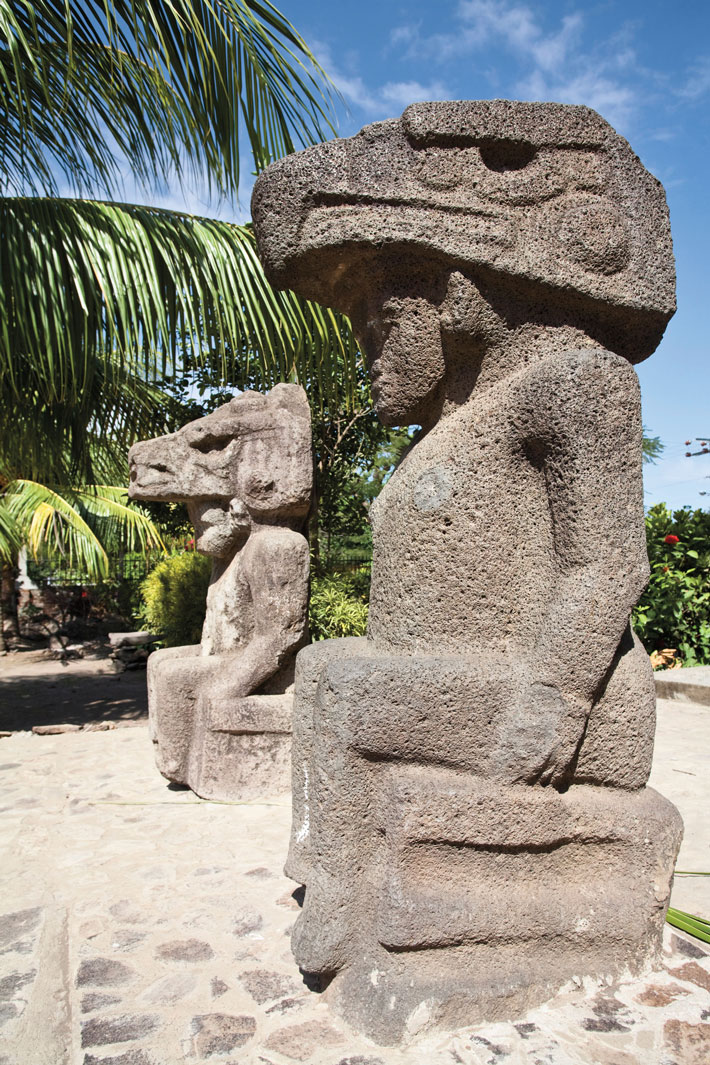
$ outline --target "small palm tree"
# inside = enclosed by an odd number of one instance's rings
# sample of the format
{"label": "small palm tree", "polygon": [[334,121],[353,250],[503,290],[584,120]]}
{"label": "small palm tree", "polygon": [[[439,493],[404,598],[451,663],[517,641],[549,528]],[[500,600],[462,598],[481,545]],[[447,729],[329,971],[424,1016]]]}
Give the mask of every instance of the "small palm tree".
{"label": "small palm tree", "polygon": [[[154,382],[182,362],[219,357],[235,385],[248,381],[255,364],[265,385],[281,380],[319,381],[318,394],[346,404],[357,389],[356,350],[347,321],[311,303],[271,290],[260,267],[251,228],[117,201],[126,167],[143,186],[159,190],[169,172],[182,180],[203,178],[216,195],[237,196],[245,140],[258,173],[274,158],[332,134],[332,88],[296,29],[266,0],[0,0],[0,232],[0,405],[8,415],[0,431],[0,490],[5,489],[0,528],[4,565],[16,557],[17,537],[41,537],[46,549],[60,549],[52,534],[61,527],[64,546],[81,528],[65,508],[78,506],[75,486],[105,479],[95,457],[103,453],[108,468],[120,470],[120,457],[135,437],[161,430],[160,397]],[[82,550],[86,563],[99,565],[100,551],[87,540]]]}

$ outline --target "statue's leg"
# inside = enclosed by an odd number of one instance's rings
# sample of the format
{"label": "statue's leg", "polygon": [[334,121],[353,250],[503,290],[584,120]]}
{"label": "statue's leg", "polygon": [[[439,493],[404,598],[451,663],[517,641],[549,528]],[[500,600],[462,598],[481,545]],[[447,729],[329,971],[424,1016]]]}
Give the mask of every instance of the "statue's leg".
{"label": "statue's leg", "polygon": [[297,801],[288,871],[306,883],[305,905],[291,939],[297,962],[307,971],[324,973],[338,970],[354,952],[363,913],[372,904],[372,872],[376,867],[381,836],[376,827],[382,772],[394,762],[438,764],[471,769],[487,761],[486,723],[490,712],[511,704],[516,681],[507,664],[497,663],[498,675],[492,676],[493,663],[449,658],[415,658],[402,656],[332,657],[313,670],[315,650],[301,676],[301,694],[307,694],[308,719],[299,710],[294,749],[294,772],[297,786],[301,782],[301,798]]}
{"label": "statue's leg", "polygon": [[292,802],[292,825],[289,852],[285,867],[286,876],[305,885],[309,878],[311,840],[310,836],[311,790],[315,770],[314,721],[315,704],[320,677],[329,662],[358,655],[366,655],[370,646],[365,638],[347,638],[347,639],[319,641],[304,648],[298,653],[296,663],[291,764]]}
{"label": "statue's leg", "polygon": [[203,798],[219,801],[246,801],[278,796],[288,791],[290,784],[290,751],[293,703],[293,693],[242,695],[234,693],[235,687],[229,666],[229,660],[225,660],[221,669],[206,688],[200,701],[200,731],[197,741],[200,751],[200,764],[191,780],[192,789]]}
{"label": "statue's leg", "polygon": [[643,788],[650,774],[656,722],[656,699],[652,667],[647,653],[629,625],[622,640],[603,688],[591,712],[574,771],[573,783],[595,784],[631,790]]}
{"label": "statue's leg", "polygon": [[194,756],[193,745],[199,680],[209,659],[199,657],[199,646],[165,648],[149,656],[147,671],[150,734],[155,747],[156,764],[161,774],[171,781],[190,786],[190,758]]}

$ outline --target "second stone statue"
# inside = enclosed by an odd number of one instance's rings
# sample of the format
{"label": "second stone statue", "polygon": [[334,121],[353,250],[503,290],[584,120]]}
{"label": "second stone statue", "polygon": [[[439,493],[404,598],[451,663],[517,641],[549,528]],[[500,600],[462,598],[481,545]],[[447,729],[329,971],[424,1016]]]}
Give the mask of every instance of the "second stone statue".
{"label": "second stone statue", "polygon": [[302,389],[296,384],[278,384],[267,396],[248,391],[173,434],[135,444],[129,453],[131,499],[185,502],[195,530],[195,548],[213,560],[202,639],[200,645],[168,648],[151,654],[148,665],[150,727],[159,770],[171,781],[187,785],[204,798],[227,800],[251,799],[286,791],[289,786],[294,661],[297,650],[307,641],[309,550],[303,531],[311,500],[313,470],[309,405]]}

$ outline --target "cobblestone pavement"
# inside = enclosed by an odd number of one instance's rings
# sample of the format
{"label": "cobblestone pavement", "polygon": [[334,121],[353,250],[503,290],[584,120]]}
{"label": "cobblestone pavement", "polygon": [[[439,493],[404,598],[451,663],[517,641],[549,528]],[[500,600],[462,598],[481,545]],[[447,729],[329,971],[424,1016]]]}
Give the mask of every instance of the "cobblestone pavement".
{"label": "cobblestone pavement", "polygon": [[[236,1065],[487,1065],[494,1062],[506,1065],[706,1065],[710,1058],[710,956],[667,928],[664,968],[642,980],[567,989],[550,1003],[508,1023],[431,1036],[402,1049],[384,1049],[349,1031],[319,994],[305,987],[289,951],[289,930],[298,912],[293,886],[281,873],[290,818],[288,795],[255,805],[204,804],[188,791],[171,791],[154,769],[146,728],[137,728],[43,736],[20,733],[0,741],[0,881],[0,1065],[178,1065],[203,1062]],[[660,785],[676,776],[685,790],[692,829],[706,834],[688,853],[691,860],[707,852],[710,829],[699,813],[708,797],[710,775],[703,768],[710,723],[710,711],[705,707],[687,752],[669,739],[670,764],[656,764]],[[672,705],[674,730],[688,708]],[[696,892],[697,909],[710,910]]]}

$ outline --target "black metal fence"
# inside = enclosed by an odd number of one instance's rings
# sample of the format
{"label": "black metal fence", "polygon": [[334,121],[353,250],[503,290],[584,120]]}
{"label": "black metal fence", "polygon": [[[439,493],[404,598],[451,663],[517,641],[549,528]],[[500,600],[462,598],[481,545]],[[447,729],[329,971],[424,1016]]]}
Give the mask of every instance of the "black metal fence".
{"label": "black metal fence", "polygon": [[364,571],[371,572],[372,558],[368,555],[346,554],[326,559],[323,564],[323,568],[326,573],[351,573]]}
{"label": "black metal fence", "polygon": [[[55,562],[39,561],[28,559],[26,567],[29,580],[39,587],[52,586],[70,586],[93,585],[98,582],[81,568],[72,568]],[[134,555],[109,560],[109,572],[103,581],[108,582],[126,582],[137,583],[143,580],[163,556],[159,555],[151,556]]]}

